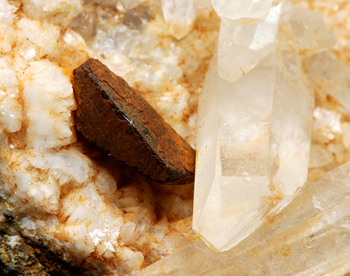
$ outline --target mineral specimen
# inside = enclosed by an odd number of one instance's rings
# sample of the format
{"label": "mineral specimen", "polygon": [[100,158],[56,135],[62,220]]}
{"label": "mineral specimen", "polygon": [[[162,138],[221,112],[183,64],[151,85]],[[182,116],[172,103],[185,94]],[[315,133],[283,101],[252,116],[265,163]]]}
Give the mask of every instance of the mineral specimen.
{"label": "mineral specimen", "polygon": [[[219,250],[228,250],[248,236],[272,214],[278,212],[291,201],[296,191],[306,182],[311,140],[312,118],[314,103],[313,91],[309,90],[302,67],[302,60],[299,52],[322,51],[325,45],[331,46],[334,42],[333,37],[319,44],[310,42],[321,32],[328,33],[319,22],[319,18],[311,13],[303,13],[307,18],[299,16],[304,12],[281,4],[273,8],[284,10],[280,26],[280,33],[276,36],[276,28],[263,28],[265,37],[277,37],[279,46],[274,52],[264,57],[265,53],[260,53],[262,60],[256,67],[233,83],[223,80],[216,76],[218,70],[214,61],[207,77],[199,111],[199,124],[197,148],[198,154],[196,173],[193,225],[194,230],[209,244]],[[260,40],[253,31],[250,42]],[[305,28],[310,36],[305,44]],[[227,69],[231,63],[229,58],[226,65]],[[239,59],[236,66],[240,66]],[[296,27],[300,25],[304,28]]]}
{"label": "mineral specimen", "polygon": [[[218,253],[209,248],[192,229],[193,184],[176,186],[152,183],[130,170],[125,170],[114,160],[75,134],[74,110],[76,106],[71,82],[73,70],[91,57],[98,58],[125,81],[139,94],[187,141],[196,149],[197,104],[203,89],[203,82],[218,39],[220,22],[209,0],[193,0],[186,3],[193,3],[196,14],[188,34],[180,40],[174,38],[169,22],[165,21],[161,0],[0,0],[0,266],[0,274],[71,275],[139,275],[142,268],[144,275],[315,275],[343,275],[350,270],[349,249],[348,164],[328,174],[330,170],[350,161],[350,118],[348,94],[349,88],[350,36],[349,25],[350,2],[346,0],[293,0],[303,8],[320,11],[328,27],[337,34],[337,43],[331,51],[314,54],[327,48],[332,36],[324,27],[318,13],[298,9],[291,13],[277,5],[273,10],[277,24],[268,26],[276,31],[277,45],[259,24],[270,24],[269,9],[264,10],[266,20],[253,18],[254,10],[245,5],[263,3],[259,0],[241,1],[244,17],[237,20],[226,18],[225,22],[235,21],[226,46],[242,50],[245,54],[231,52],[223,61],[230,65],[229,69],[238,73],[238,80],[261,68],[261,62],[288,40],[287,52],[299,53],[305,74],[301,73],[308,88],[316,95],[308,177],[309,181],[289,206],[276,216],[268,216],[265,223],[230,251]],[[255,49],[267,50],[265,56],[237,48],[235,32],[246,27],[254,30],[254,39],[249,42],[247,37],[245,46],[258,45]],[[234,60],[247,55],[256,58],[246,68]],[[217,117],[214,96],[208,112]],[[209,123],[204,126],[209,134],[215,131]],[[177,10],[169,10],[169,14],[177,14]],[[173,20],[185,21],[185,16]],[[272,8],[280,1],[272,1]],[[264,48],[264,37],[269,44]],[[280,39],[286,33],[287,39]]]}
{"label": "mineral specimen", "polygon": [[194,174],[195,153],[191,146],[176,133],[156,112],[146,101],[132,90],[124,80],[114,74],[98,60],[90,59],[74,71],[74,89],[78,107],[76,114],[76,127],[87,139],[97,144],[100,148],[120,161],[137,170],[154,181],[169,184],[184,184],[193,182]]}

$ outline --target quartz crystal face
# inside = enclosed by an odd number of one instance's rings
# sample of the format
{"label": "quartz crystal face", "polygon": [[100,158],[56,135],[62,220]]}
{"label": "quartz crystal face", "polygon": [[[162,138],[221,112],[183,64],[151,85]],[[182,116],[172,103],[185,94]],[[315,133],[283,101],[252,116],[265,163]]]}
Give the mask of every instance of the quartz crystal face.
{"label": "quartz crystal face", "polygon": [[162,9],[165,20],[170,24],[170,29],[172,34],[175,38],[180,39],[186,36],[191,29],[195,18],[195,13],[196,13],[194,4],[194,0],[162,0]]}
{"label": "quartz crystal face", "polygon": [[[213,60],[208,73],[199,109],[198,152],[196,171],[193,228],[209,245],[219,250],[228,250],[248,236],[272,214],[277,213],[291,201],[296,191],[306,182],[309,158],[314,100],[313,90],[309,89],[302,66],[302,61],[298,48],[317,51],[322,51],[324,42],[317,44],[317,33],[321,30],[312,27],[320,23],[312,13],[306,18],[300,17],[297,9],[279,5],[272,9],[285,9],[281,22],[267,31],[266,40],[279,46],[275,50],[266,56],[266,51],[255,52],[262,60],[257,66],[234,82],[229,82],[217,76],[219,69]],[[255,31],[245,34],[253,42],[258,40]],[[250,56],[243,49],[240,53],[237,47],[235,51],[243,55],[237,63]],[[221,28],[219,47],[219,57],[221,48],[224,33]],[[246,44],[247,39],[236,41],[237,46],[242,46]],[[294,26],[300,26],[310,32],[306,39],[305,32]],[[225,68],[229,68],[233,59],[227,58]],[[332,36],[326,43],[330,47],[334,41]],[[219,68],[224,62],[223,57],[218,64]],[[277,27],[280,32],[277,36]]]}
{"label": "quartz crystal face", "polygon": [[277,7],[272,8],[265,22],[257,24],[248,24],[238,25],[232,21],[228,24],[224,21],[221,21],[219,41],[218,73],[221,78],[231,82],[235,81],[247,73],[258,64],[270,53],[277,49],[277,36],[280,16],[282,12],[281,5],[275,6]]}
{"label": "quartz crystal face", "polygon": [[272,0],[249,0],[245,1],[235,0],[212,0],[213,7],[215,11],[216,11],[223,21],[227,22],[232,21],[237,21],[241,23],[247,24],[260,22],[265,20],[270,10],[271,6],[273,2]]}

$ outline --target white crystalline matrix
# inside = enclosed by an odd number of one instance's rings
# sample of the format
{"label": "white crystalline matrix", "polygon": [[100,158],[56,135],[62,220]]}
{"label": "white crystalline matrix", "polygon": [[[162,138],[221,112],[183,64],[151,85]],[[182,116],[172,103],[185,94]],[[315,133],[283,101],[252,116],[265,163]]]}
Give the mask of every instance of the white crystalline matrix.
{"label": "white crystalline matrix", "polygon": [[[207,77],[199,109],[199,124],[197,140],[198,155],[196,169],[193,228],[207,243],[219,250],[228,250],[248,236],[272,214],[277,213],[291,201],[297,189],[306,182],[311,140],[312,116],[314,105],[313,90],[309,89],[306,77],[302,67],[302,56],[325,50],[325,44],[329,48],[334,44],[334,36],[328,35],[328,41],[319,41],[318,33],[327,31],[314,12],[303,12],[287,4],[273,7],[278,10],[280,18],[269,26],[265,26],[263,34],[270,42],[275,44],[276,50],[260,53],[261,62],[234,82],[229,82],[218,77],[219,66],[225,61],[218,62],[214,59]],[[236,41],[235,56],[241,57],[237,62],[249,57],[250,53],[246,51],[245,46],[248,40],[252,43],[263,40],[256,35],[261,33],[254,31],[245,35],[245,39]],[[235,61],[227,57],[225,67],[229,68]]]}

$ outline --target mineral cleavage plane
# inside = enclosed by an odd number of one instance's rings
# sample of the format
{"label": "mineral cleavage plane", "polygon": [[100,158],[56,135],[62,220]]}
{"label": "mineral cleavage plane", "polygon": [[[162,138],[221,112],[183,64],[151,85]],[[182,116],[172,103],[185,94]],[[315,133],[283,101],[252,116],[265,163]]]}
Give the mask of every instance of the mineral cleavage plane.
{"label": "mineral cleavage plane", "polygon": [[[290,22],[285,20],[277,39],[279,44],[276,50],[267,55],[257,66],[234,82],[229,82],[218,77],[217,56],[213,60],[206,81],[199,108],[199,116],[194,204],[193,228],[207,244],[220,251],[228,250],[250,235],[257,227],[276,214],[292,200],[298,188],[306,182],[311,141],[312,117],[314,106],[314,97],[312,89],[308,89],[309,85],[302,66],[303,51],[312,49],[292,41],[303,41],[303,32],[289,31],[298,19],[301,23],[306,18],[296,19],[297,9],[290,12]],[[310,20],[310,27],[315,26],[315,21]],[[313,33],[309,39],[313,40]]]}

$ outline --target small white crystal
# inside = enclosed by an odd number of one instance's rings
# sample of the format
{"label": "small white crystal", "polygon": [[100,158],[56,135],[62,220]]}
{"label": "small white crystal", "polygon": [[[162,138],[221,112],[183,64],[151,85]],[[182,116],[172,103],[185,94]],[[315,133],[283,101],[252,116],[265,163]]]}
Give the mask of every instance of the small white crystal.
{"label": "small white crystal", "polygon": [[192,28],[193,23],[196,15],[195,6],[193,0],[162,0],[162,9],[164,18],[170,25],[170,30],[172,34],[175,38],[180,39],[186,36]]}
{"label": "small white crystal", "polygon": [[0,37],[2,37],[2,39],[0,41],[0,53],[5,54],[3,53],[8,53],[12,48],[13,45],[17,38],[17,34],[15,30],[12,27],[5,24],[0,23]]}
{"label": "small white crystal", "polygon": [[17,9],[15,6],[9,4],[7,0],[0,0],[0,23],[4,23],[9,25],[12,24],[13,20],[15,16],[15,11],[16,13]]}
{"label": "small white crystal", "polygon": [[62,70],[47,60],[31,62],[25,73],[25,78],[24,83],[25,87],[23,92],[25,107],[29,124],[27,131],[27,140],[29,146],[33,148],[47,148],[66,145],[74,141],[75,137],[72,128],[73,123],[71,113],[76,107],[74,99],[72,86],[67,77],[62,74]]}
{"label": "small white crystal", "polygon": [[82,2],[84,1],[78,0],[52,0],[48,1],[42,0],[22,0],[22,8],[26,14],[34,18],[39,19],[46,19],[56,24],[59,24],[65,28],[70,24],[73,18],[79,14],[82,10]]}
{"label": "small white crystal", "polygon": [[327,52],[318,54],[307,59],[305,63],[313,85],[317,90],[319,94],[325,98],[330,95],[338,101],[342,105],[348,110],[350,110],[350,81],[349,77],[350,73],[350,69],[344,61],[338,60],[334,53],[329,51]]}
{"label": "small white crystal", "polygon": [[[294,41],[292,43],[301,51],[305,51],[304,54],[314,55],[315,53],[319,53],[329,49],[334,45],[336,41],[334,33],[328,30],[325,25],[324,21],[320,13],[315,11],[309,11],[300,9],[294,7],[291,11],[289,21],[290,27],[295,37]],[[287,31],[285,33],[289,35]]]}
{"label": "small white crystal", "polygon": [[314,119],[313,130],[314,132],[323,136],[329,140],[331,140],[335,138],[335,134],[340,133],[341,133],[341,124],[340,122],[341,118],[341,114],[334,111],[331,111],[318,107],[314,110]]}
{"label": "small white crystal", "polygon": [[22,105],[18,102],[18,98],[19,88],[18,90],[19,83],[15,72],[5,59],[0,59],[0,77],[1,75],[0,84],[0,131],[14,132],[20,130],[22,119]]}

